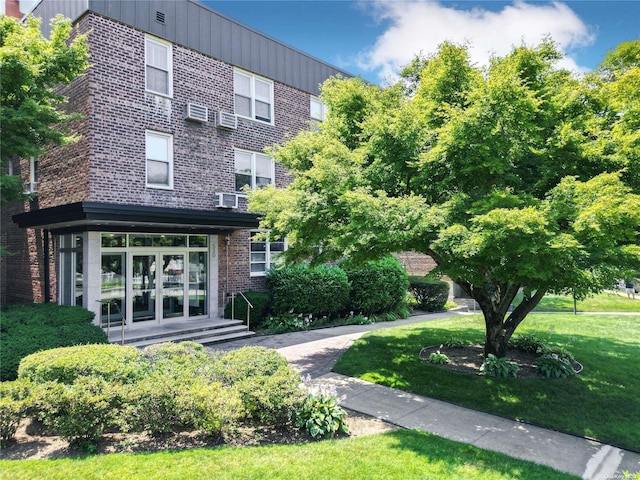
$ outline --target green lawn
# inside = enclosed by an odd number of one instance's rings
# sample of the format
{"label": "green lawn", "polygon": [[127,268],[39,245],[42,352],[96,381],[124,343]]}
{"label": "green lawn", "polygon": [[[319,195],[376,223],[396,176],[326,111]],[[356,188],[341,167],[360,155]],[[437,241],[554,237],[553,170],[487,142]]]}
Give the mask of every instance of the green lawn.
{"label": "green lawn", "polygon": [[499,379],[453,372],[421,361],[418,354],[423,347],[441,344],[453,336],[472,342],[483,343],[484,325],[480,315],[457,317],[370,332],[357,341],[343,356],[334,368],[336,372],[481,410],[524,420],[559,430],[596,438],[602,441],[637,449],[640,442],[640,315],[611,315],[531,314],[515,333],[535,332],[552,344],[570,344],[569,349],[585,368],[579,375],[566,379]]}
{"label": "green lawn", "polygon": [[[576,306],[578,312],[629,312],[640,313],[640,300],[635,300],[627,298],[626,294],[621,295],[604,292],[577,302]],[[574,307],[573,297],[569,296],[553,295],[547,294],[541,301],[534,310],[538,312],[574,312]],[[519,293],[514,302],[517,304],[521,299],[522,293]],[[640,294],[636,294],[636,298],[640,298]]]}
{"label": "green lawn", "polygon": [[296,445],[284,445],[264,447],[226,447],[163,452],[148,454],[114,454],[71,459],[0,461],[1,478],[22,479],[72,480],[77,479],[121,480],[188,479],[200,478],[215,479],[276,479],[280,480],[325,479],[374,479],[399,480],[422,479],[445,480],[456,478],[468,480],[486,480],[513,479],[534,480],[573,479],[577,477],[555,471],[550,468],[441,438],[424,432],[400,430],[395,432],[356,438]]}

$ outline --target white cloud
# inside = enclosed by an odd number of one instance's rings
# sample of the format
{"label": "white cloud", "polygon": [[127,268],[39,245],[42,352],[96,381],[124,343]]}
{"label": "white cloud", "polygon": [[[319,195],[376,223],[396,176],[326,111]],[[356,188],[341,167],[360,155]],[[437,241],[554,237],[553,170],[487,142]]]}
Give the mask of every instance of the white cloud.
{"label": "white cloud", "polygon": [[[522,1],[516,1],[499,11],[493,11],[477,8],[463,10],[445,6],[438,2],[423,0],[400,1],[382,0],[374,3],[366,2],[366,8],[371,11],[375,19],[386,27],[373,46],[360,54],[358,64],[364,70],[378,72],[381,80],[389,80],[418,53],[430,54],[436,51],[439,44],[446,40],[458,43],[469,43],[471,62],[485,66],[492,55],[502,56],[508,53],[512,47],[521,44],[536,45],[546,36],[550,36],[565,54],[572,48],[591,44],[595,38],[587,25],[566,5],[558,2],[530,4]],[[560,63],[561,67],[577,71],[587,71],[567,55]]]}

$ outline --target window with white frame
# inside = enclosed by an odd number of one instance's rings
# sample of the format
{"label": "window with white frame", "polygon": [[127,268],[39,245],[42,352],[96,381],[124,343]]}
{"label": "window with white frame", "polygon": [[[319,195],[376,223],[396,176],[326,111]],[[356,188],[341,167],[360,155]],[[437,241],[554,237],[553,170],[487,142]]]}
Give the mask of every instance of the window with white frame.
{"label": "window with white frame", "polygon": [[172,135],[159,132],[150,131],[146,131],[146,183],[147,187],[173,189],[173,154]]}
{"label": "window with white frame", "polygon": [[234,153],[236,191],[241,192],[247,186],[251,189],[260,188],[274,183],[274,163],[272,158],[264,154],[249,151],[239,150],[235,150]]}
{"label": "window with white frame", "polygon": [[274,95],[273,82],[242,71],[236,70],[234,73],[235,114],[242,117],[269,123],[273,123],[273,99]]}
{"label": "window with white frame", "polygon": [[321,100],[316,97],[310,97],[310,116],[312,120],[320,122],[324,122],[326,115],[327,111],[327,107]]}
{"label": "window with white frame", "polygon": [[154,38],[146,37],[145,44],[146,85],[146,90],[152,92],[168,96],[172,96],[172,48],[171,44]]}
{"label": "window with white frame", "polygon": [[278,263],[278,256],[286,250],[286,241],[282,238],[269,241],[269,239],[264,237],[264,233],[258,232],[252,232],[251,236],[250,255],[250,268],[251,276],[263,276],[267,271]]}

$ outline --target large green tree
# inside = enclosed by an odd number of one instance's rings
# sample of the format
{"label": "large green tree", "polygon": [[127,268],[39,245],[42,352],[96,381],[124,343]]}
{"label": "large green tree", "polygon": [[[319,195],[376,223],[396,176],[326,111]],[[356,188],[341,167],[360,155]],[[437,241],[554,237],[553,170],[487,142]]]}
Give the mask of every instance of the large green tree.
{"label": "large green tree", "polygon": [[[555,66],[560,54],[548,39],[535,47],[521,46],[482,69],[470,64],[465,46],[443,43],[436,54],[411,64],[398,84],[382,90],[359,79],[330,79],[322,86],[322,97],[330,112],[320,131],[305,131],[271,151],[275,158],[295,175],[288,188],[265,188],[250,194],[250,209],[264,213],[261,224],[276,236],[287,236],[289,249],[284,256],[290,261],[324,262],[341,258],[356,262],[393,252],[413,250],[433,256],[441,273],[449,276],[480,304],[486,325],[485,354],[505,355],[508,341],[514,331],[547,292],[572,293],[579,297],[601,290],[640,264],[640,196],[637,125],[638,91],[622,83],[637,81],[638,63],[626,61],[624,68],[604,68],[587,78],[578,78]],[[512,306],[519,290],[524,292],[521,302]]]}
{"label": "large green tree", "polygon": [[14,158],[27,158],[40,155],[47,146],[69,143],[76,139],[61,127],[76,116],[63,110],[65,99],[57,89],[62,85],[67,85],[86,70],[88,63],[88,49],[85,35],[77,35],[73,41],[69,41],[72,29],[70,20],[59,17],[52,20],[52,32],[49,40],[43,37],[40,28],[40,20],[30,16],[23,22],[11,17],[0,16],[0,156],[2,167],[0,178],[1,203],[22,199],[22,185],[20,177],[6,174],[5,163]]}

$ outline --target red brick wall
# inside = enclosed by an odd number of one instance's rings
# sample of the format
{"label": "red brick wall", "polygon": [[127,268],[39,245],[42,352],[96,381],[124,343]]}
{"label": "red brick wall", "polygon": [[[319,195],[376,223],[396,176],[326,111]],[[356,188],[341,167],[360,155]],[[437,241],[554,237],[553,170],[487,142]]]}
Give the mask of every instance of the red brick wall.
{"label": "red brick wall", "polygon": [[430,256],[415,252],[405,252],[401,253],[395,254],[396,258],[403,264],[408,275],[413,276],[421,276],[425,275],[436,267],[436,263]]}

